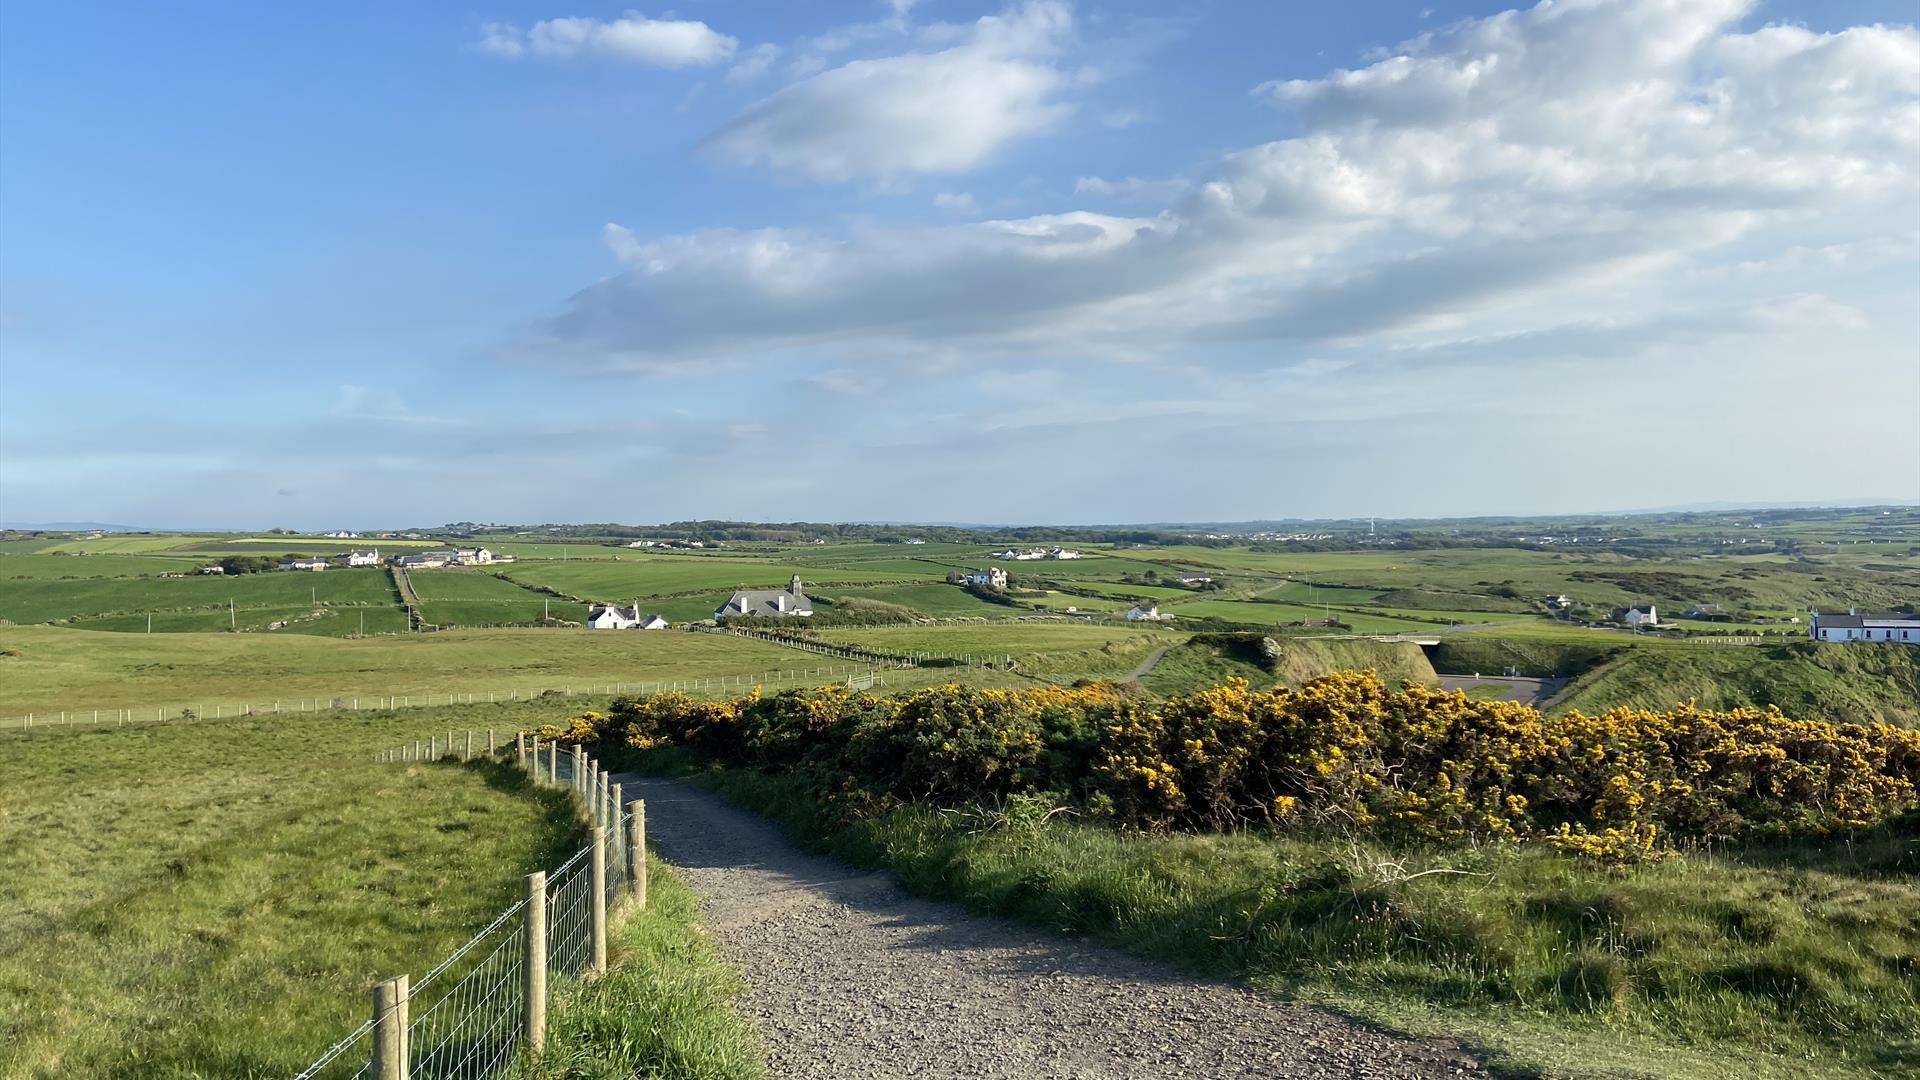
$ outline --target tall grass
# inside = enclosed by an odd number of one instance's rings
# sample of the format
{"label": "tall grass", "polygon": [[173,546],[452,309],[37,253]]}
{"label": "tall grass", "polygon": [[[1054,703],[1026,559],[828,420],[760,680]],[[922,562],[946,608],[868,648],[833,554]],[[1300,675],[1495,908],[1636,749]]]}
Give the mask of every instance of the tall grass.
{"label": "tall grass", "polygon": [[393,974],[425,971],[516,897],[519,875],[571,852],[579,837],[564,796],[530,789],[510,767],[375,765],[372,751],[478,719],[509,732],[517,726],[507,709],[274,718],[13,737],[0,761],[0,1077],[285,1077],[365,1017],[368,985]]}

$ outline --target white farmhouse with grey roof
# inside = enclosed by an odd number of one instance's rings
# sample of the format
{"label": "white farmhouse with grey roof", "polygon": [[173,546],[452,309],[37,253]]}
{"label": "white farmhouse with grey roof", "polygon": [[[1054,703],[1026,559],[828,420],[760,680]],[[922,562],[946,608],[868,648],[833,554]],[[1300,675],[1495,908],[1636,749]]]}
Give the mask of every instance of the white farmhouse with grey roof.
{"label": "white farmhouse with grey roof", "polygon": [[800,577],[796,573],[785,590],[744,590],[735,592],[724,605],[715,611],[715,619],[743,616],[781,617],[790,616],[809,616],[813,615],[812,602],[804,593]]}
{"label": "white farmhouse with grey roof", "polygon": [[1874,613],[1850,609],[1845,613],[1812,612],[1810,619],[1810,637],[1816,641],[1890,641],[1920,644],[1920,615],[1900,613]]}

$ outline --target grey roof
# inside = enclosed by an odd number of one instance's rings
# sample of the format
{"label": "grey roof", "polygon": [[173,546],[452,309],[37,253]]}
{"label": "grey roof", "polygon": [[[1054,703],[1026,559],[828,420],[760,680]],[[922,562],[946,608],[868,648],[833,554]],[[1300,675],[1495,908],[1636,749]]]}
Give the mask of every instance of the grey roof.
{"label": "grey roof", "polygon": [[640,618],[638,603],[630,606],[600,604],[596,603],[590,606],[589,619],[597,617],[602,614],[609,611],[621,618],[628,619],[636,619]]}
{"label": "grey roof", "polygon": [[[735,592],[723,606],[716,611],[716,618],[740,615],[757,616],[779,616],[800,611],[812,611],[812,601],[799,589],[775,590],[744,590]],[[778,606],[781,598],[785,599],[787,606],[784,612]]]}
{"label": "grey roof", "polygon": [[1829,628],[1864,628],[1869,625],[1879,625],[1887,623],[1903,624],[1911,626],[1920,625],[1920,615],[1911,615],[1899,613],[1824,613],[1816,612],[1812,614],[1818,626]]}

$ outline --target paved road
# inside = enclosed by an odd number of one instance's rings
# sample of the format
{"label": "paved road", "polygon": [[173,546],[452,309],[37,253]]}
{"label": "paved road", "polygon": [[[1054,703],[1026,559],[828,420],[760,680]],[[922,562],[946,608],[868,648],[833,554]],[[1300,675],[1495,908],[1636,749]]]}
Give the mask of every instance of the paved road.
{"label": "paved road", "polygon": [[946,904],[910,897],[888,874],[861,872],[832,860],[803,853],[768,822],[685,784],[629,775],[618,778],[648,801],[650,838],[700,896],[714,940],[748,983],[741,1011],[764,1034],[774,1077],[851,1078],[1281,1078],[1353,1080],[1430,1080],[1478,1072],[1475,1063],[1451,1043],[1403,1039],[1365,1029],[1325,1010],[1279,1001],[1233,985],[1190,979],[1127,955],[1078,940],[1057,938]]}
{"label": "paved road", "polygon": [[1442,688],[1446,690],[1471,690],[1476,687],[1494,686],[1503,690],[1499,700],[1514,701],[1539,707],[1565,686],[1568,680],[1561,678],[1532,678],[1482,675],[1478,676],[1440,675]]}

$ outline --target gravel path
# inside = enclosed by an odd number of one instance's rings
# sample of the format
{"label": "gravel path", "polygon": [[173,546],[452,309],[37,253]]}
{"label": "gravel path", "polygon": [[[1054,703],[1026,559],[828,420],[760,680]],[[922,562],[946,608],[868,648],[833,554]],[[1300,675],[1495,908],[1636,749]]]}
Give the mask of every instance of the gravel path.
{"label": "gravel path", "polygon": [[1366,1029],[1325,1010],[1278,1001],[1232,985],[1194,980],[1099,945],[1044,934],[952,905],[911,897],[885,873],[869,873],[799,850],[771,823],[684,783],[629,775],[618,778],[648,801],[649,838],[697,892],[720,950],[749,983],[740,1007],[769,1045],[773,1076],[816,1078],[1094,1078],[1241,1077],[1429,1080],[1478,1072],[1475,1063],[1450,1043],[1395,1038]]}

